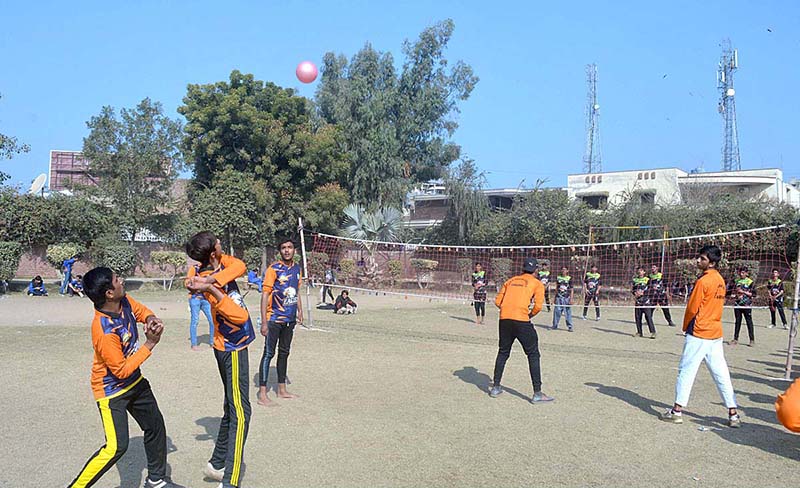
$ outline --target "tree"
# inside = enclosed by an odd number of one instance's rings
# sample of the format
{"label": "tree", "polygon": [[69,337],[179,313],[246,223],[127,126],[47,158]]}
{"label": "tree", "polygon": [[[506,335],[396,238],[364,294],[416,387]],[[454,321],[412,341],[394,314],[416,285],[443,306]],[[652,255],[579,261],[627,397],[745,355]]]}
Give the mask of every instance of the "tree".
{"label": "tree", "polygon": [[181,270],[185,269],[187,264],[187,259],[185,253],[178,251],[153,251],[150,256],[151,261],[165,274],[162,278],[162,285],[165,290],[171,290],[174,282],[175,277],[179,274]]}
{"label": "tree", "polygon": [[466,244],[470,243],[474,229],[479,224],[488,217],[490,210],[487,196],[483,192],[485,181],[484,173],[480,172],[472,159],[462,159],[461,163],[457,166],[448,170],[444,181],[448,197],[449,207],[447,215],[442,224],[442,236],[453,235],[453,239],[445,239],[456,244]]}
{"label": "tree", "polygon": [[[29,152],[30,148],[27,144],[20,143],[16,137],[10,136],[0,133],[0,159],[10,159],[15,155],[21,153]],[[0,186],[11,177],[0,170]],[[2,98],[1,94],[0,98]]]}
{"label": "tree", "polygon": [[336,183],[331,183],[322,186],[315,192],[308,203],[307,209],[305,213],[305,225],[309,228],[317,232],[332,234],[336,233],[339,227],[340,217],[349,202],[349,194]]}
{"label": "tree", "polygon": [[196,228],[212,231],[222,241],[223,247],[233,254],[238,250],[243,251],[246,247],[257,246],[263,249],[271,243],[275,230],[273,213],[274,201],[271,193],[263,180],[257,180],[250,174],[228,167],[215,174],[210,186],[193,193],[191,215]]}
{"label": "tree", "polygon": [[103,203],[116,209],[121,229],[132,243],[140,229],[145,228],[154,216],[168,209],[172,184],[184,164],[179,148],[182,131],[180,122],[172,120],[165,116],[161,104],[146,98],[133,109],[122,108],[118,117],[112,107],[106,106],[102,108],[100,114],[91,118],[87,123],[90,133],[84,140],[83,152],[89,163],[89,172],[99,180],[98,186],[84,187],[88,193],[98,197]]}
{"label": "tree", "polygon": [[344,209],[345,219],[343,226],[344,232],[348,237],[359,240],[367,252],[367,256],[365,273],[367,278],[371,280],[377,277],[378,271],[375,256],[378,247],[373,241],[386,241],[391,242],[396,241],[399,236],[403,220],[402,212],[394,208],[389,208],[373,210],[368,210],[358,205],[352,204]]}
{"label": "tree", "polygon": [[314,110],[309,100],[296,95],[294,90],[256,80],[253,75],[232,71],[229,81],[203,85],[190,85],[178,111],[187,118],[186,131],[182,146],[184,153],[193,166],[196,184],[200,187],[211,185],[216,174],[228,168],[247,173],[257,180],[266,182],[274,197],[277,215],[281,217],[276,223],[278,231],[288,232],[296,228],[297,218],[305,213],[313,196],[326,185],[339,184],[341,188],[347,188],[350,163],[342,148],[342,134],[336,126],[313,120]]}
{"label": "tree", "polygon": [[402,48],[405,59],[401,73],[397,73],[392,54],[376,51],[369,42],[348,62],[345,56],[327,52],[323,59],[321,80],[316,95],[319,116],[326,121],[342,127],[345,145],[352,161],[351,178],[353,200],[362,205],[376,202],[378,207],[401,205],[408,184],[441,176],[444,168],[459,157],[459,147],[449,140],[458,126],[453,117],[458,113],[458,102],[467,99],[478,80],[468,65],[458,61],[450,70],[443,54],[454,28],[452,20],[446,20],[424,30],[414,44],[406,40]]}

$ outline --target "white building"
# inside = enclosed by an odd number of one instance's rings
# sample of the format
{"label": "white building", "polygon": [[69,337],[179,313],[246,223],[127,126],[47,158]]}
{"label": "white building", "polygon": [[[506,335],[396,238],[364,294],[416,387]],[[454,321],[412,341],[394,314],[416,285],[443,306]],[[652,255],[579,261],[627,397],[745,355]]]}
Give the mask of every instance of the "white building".
{"label": "white building", "polygon": [[[449,199],[444,184],[440,181],[432,181],[421,185],[408,193],[404,210],[407,226],[413,228],[426,228],[440,224],[446,216],[450,205]],[[529,190],[518,189],[487,189],[482,191],[487,197],[490,208],[496,209],[500,208],[511,209],[514,197],[519,194],[524,193]]]}
{"label": "white building", "polygon": [[593,208],[601,208],[608,204],[615,204],[624,201],[629,197],[639,198],[644,202],[666,205],[677,204],[695,197],[730,194],[745,197],[771,199],[778,202],[784,202],[800,208],[800,188],[784,181],[782,169],[761,169],[721,172],[688,173],[678,168],[663,168],[659,169],[638,170],[569,175],[567,189],[569,196],[583,201]]}

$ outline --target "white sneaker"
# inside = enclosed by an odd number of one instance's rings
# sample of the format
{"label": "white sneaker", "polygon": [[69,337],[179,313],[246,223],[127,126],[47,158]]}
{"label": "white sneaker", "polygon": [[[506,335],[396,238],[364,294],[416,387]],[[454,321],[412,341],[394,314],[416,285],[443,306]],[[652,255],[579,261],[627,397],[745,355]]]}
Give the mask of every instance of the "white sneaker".
{"label": "white sneaker", "polygon": [[209,461],[206,466],[203,470],[203,474],[208,478],[217,481],[222,481],[224,476],[225,471],[224,468],[220,469],[215,469]]}

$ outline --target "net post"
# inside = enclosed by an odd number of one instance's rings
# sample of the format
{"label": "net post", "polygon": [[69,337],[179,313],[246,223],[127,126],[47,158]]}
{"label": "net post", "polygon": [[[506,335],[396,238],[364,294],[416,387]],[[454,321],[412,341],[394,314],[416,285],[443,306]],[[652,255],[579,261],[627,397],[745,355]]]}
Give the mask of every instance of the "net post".
{"label": "net post", "polygon": [[305,243],[303,222],[301,217],[298,217],[298,229],[300,233],[301,247],[303,252],[302,253],[303,269],[306,292],[306,304],[308,321],[308,325],[302,324],[308,328],[313,328],[313,319],[310,294],[310,286]]}
{"label": "net post", "polygon": [[[800,239],[798,239],[798,252],[797,259],[795,263],[795,281],[793,301],[792,315],[790,323],[787,354],[784,379],[790,380],[791,376],[795,342],[798,326],[798,307],[800,304]],[[798,230],[800,230],[800,221],[798,221]]]}

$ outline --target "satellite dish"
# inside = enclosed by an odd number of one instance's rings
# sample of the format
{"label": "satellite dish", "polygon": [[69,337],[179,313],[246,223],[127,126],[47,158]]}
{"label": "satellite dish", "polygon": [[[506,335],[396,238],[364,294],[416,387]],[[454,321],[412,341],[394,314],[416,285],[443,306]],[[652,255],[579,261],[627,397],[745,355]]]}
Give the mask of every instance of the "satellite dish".
{"label": "satellite dish", "polygon": [[727,88],[726,94],[728,97],[732,97],[735,95],[735,91],[733,88],[729,88],[728,90]]}
{"label": "satellite dish", "polygon": [[47,174],[41,174],[37,176],[31,185],[29,192],[31,194],[40,194],[44,187],[45,183],[47,179]]}

